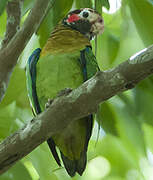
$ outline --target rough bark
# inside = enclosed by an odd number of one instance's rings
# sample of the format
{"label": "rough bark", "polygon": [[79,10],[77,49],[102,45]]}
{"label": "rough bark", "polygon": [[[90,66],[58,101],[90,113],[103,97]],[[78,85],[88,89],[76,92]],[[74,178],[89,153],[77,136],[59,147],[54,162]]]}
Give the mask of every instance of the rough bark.
{"label": "rough bark", "polygon": [[20,28],[21,11],[21,7],[23,2],[23,0],[11,0],[13,1],[8,1],[6,9],[7,13],[7,24],[6,29],[5,36],[2,42],[2,48],[5,48],[9,42],[16,33]]}
{"label": "rough bark", "polygon": [[56,98],[47,110],[32,120],[26,125],[24,127],[8,137],[0,145],[0,173],[2,173],[9,169],[12,165],[32,151],[35,148],[46,140],[53,135],[61,130],[66,127],[69,123],[94,112],[98,104],[107,100],[118,93],[125,91],[134,87],[139,82],[153,73],[153,45],[140,52],[135,55],[115,68],[109,70],[104,72],[99,72],[92,78],[79,87],[68,94]]}

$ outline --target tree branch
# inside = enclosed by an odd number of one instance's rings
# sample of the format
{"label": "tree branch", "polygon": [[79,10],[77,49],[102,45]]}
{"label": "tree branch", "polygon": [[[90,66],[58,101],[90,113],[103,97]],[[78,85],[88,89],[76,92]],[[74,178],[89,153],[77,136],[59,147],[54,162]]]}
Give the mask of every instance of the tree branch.
{"label": "tree branch", "polygon": [[6,47],[6,46],[8,43],[20,28],[20,24],[21,12],[21,3],[23,3],[23,0],[11,0],[13,1],[8,1],[6,9],[7,13],[7,23],[5,36],[2,42],[2,48]]}
{"label": "tree branch", "polygon": [[23,50],[30,39],[33,33],[36,31],[45,15],[48,9],[49,7],[50,9],[51,0],[36,0],[34,6],[31,11],[22,28],[18,31],[5,48],[2,48],[0,51],[0,101],[1,101],[4,95],[8,85],[9,79],[14,67],[16,64],[19,56]]}
{"label": "tree branch", "polygon": [[35,148],[49,138],[64,128],[68,126],[71,122],[81,118],[95,112],[96,108],[99,103],[107,100],[118,93],[132,88],[139,82],[153,73],[153,45],[138,53],[126,61],[122,63],[117,67],[104,72],[98,72],[94,77],[87,81],[82,85],[68,94],[56,98],[48,109],[32,120],[24,127],[4,140],[0,145],[0,173],[3,173],[19,160],[25,156],[29,153]]}

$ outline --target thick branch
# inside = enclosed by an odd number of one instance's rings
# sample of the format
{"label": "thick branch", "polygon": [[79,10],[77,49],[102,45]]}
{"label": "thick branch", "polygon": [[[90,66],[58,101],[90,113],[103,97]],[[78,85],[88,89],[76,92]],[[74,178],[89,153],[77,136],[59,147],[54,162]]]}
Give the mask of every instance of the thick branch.
{"label": "thick branch", "polygon": [[9,78],[11,74],[13,69],[17,62],[17,60],[19,56],[25,47],[32,35],[37,29],[39,27],[40,23],[44,17],[47,11],[50,6],[51,2],[51,0],[36,0],[36,1],[33,8],[32,9],[22,28],[18,31],[5,48],[1,49],[0,54],[0,101],[1,101],[5,93],[6,89],[8,85]]}
{"label": "thick branch", "polygon": [[139,82],[153,73],[153,45],[146,49],[140,53],[134,56],[117,67],[104,72],[99,72],[92,78],[86,82],[81,86],[70,93],[61,97],[57,97],[46,111],[42,113],[37,117],[30,121],[26,126],[4,140],[0,145],[0,173],[5,172],[9,168],[17,161],[25,156],[29,153],[35,148],[46,140],[50,137],[64,128],[71,122],[80,118],[88,115],[94,112],[96,108],[99,103],[105,101],[120,92],[125,91],[135,86]]}
{"label": "thick branch", "polygon": [[8,1],[6,11],[7,9],[7,23],[5,35],[4,39],[2,43],[2,48],[6,47],[6,46],[15,34],[16,34],[17,30],[19,30],[20,26],[21,9],[21,3],[24,1],[22,0],[11,0],[13,1]]}

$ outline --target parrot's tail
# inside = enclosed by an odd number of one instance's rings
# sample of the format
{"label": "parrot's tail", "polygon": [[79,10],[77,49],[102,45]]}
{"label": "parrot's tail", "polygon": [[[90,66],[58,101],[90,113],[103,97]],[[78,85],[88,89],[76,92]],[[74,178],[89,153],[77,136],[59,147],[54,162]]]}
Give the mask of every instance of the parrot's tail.
{"label": "parrot's tail", "polygon": [[74,176],[77,171],[78,173],[78,174],[82,175],[85,169],[87,161],[87,156],[86,152],[81,153],[80,159],[78,160],[71,160],[66,157],[66,155],[65,157],[61,151],[61,157],[63,161],[65,167],[69,175],[72,177]]}
{"label": "parrot's tail", "polygon": [[[85,152],[82,152],[79,160],[71,160],[65,156],[64,155],[60,150],[62,160],[65,167],[69,175],[72,177],[74,176],[77,171],[81,176],[83,173],[83,172],[85,169],[87,161],[87,157],[86,150],[83,151]],[[47,142],[52,153],[58,165],[61,166],[61,163],[58,155],[56,150],[56,146],[52,138],[49,138],[47,141]]]}
{"label": "parrot's tail", "polygon": [[[64,155],[60,150],[60,152],[62,160],[68,174],[72,177],[74,176],[76,172],[80,175],[82,175],[85,169],[87,161],[87,153],[88,143],[91,136],[92,129],[93,123],[93,115],[90,115],[84,118],[86,118],[86,127],[87,131],[86,135],[86,139],[84,147],[81,152],[80,155],[79,159],[75,159],[75,156],[73,160],[69,159],[69,157]],[[51,138],[50,137],[47,141],[47,142],[52,153],[58,165],[61,166],[61,164],[60,159],[56,150],[56,145],[53,139]]]}
{"label": "parrot's tail", "polygon": [[87,128],[86,141],[85,146],[83,150],[80,155],[80,158],[76,160],[71,160],[67,157],[61,152],[59,153],[61,153],[61,157],[65,167],[69,175],[72,177],[74,176],[76,172],[80,175],[82,175],[85,169],[87,161],[87,153],[88,143],[91,136],[93,123],[93,116],[92,114],[86,117],[84,118],[86,118]]}

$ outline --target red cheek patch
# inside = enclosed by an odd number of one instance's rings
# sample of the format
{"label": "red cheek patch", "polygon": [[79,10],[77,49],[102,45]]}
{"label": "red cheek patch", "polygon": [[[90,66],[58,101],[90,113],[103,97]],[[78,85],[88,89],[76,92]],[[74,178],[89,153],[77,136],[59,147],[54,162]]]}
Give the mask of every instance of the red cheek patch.
{"label": "red cheek patch", "polygon": [[74,14],[72,14],[67,20],[68,23],[71,23],[79,20],[80,18],[78,15]]}

